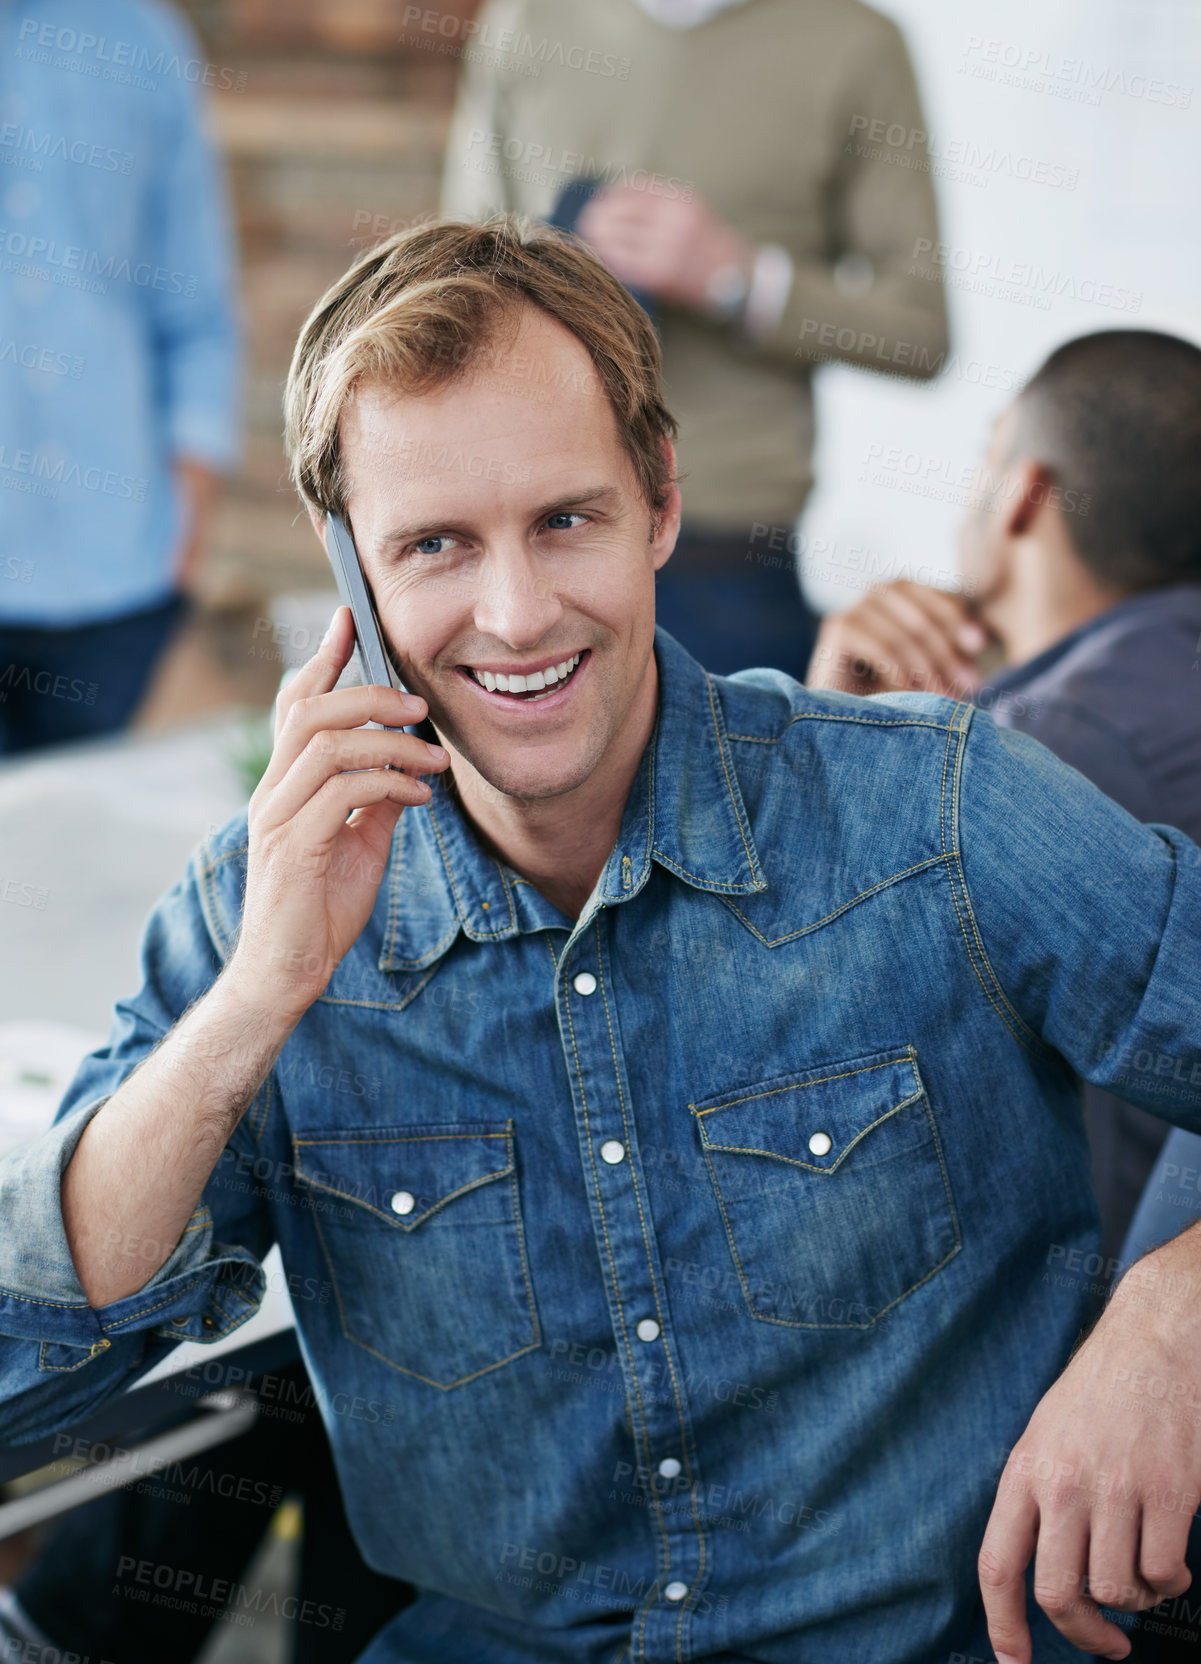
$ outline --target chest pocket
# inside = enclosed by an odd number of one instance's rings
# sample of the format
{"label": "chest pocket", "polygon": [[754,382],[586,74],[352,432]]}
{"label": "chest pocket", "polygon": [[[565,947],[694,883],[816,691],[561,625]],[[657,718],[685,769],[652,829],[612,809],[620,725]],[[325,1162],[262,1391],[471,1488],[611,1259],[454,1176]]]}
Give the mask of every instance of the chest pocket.
{"label": "chest pocket", "polygon": [[516,1177],[513,1123],[505,1122],[308,1131],[293,1138],[296,1177],[305,1189],[330,1270],[345,1336],[393,1367],[443,1389],[458,1386],[538,1345],[540,1336],[526,1259]]}
{"label": "chest pocket", "polygon": [[758,1318],[799,1327],[868,1327],[943,1267],[960,1247],[960,1234],[936,1125],[911,1047],[775,1078],[738,1092],[692,1104],[735,1264],[750,1310]]}

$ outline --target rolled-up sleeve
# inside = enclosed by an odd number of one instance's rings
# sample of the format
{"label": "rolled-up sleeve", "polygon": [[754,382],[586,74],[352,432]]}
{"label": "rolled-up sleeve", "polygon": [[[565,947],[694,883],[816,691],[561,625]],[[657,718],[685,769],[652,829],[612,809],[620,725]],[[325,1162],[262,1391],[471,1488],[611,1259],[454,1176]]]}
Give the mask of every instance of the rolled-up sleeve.
{"label": "rolled-up sleeve", "polygon": [[954,868],[963,939],[985,996],[1019,1043],[1037,1053],[1051,1047],[1088,1080],[1176,1124],[1201,1132],[1201,850],[1184,832],[1166,825],[1144,825],[1028,735],[1000,727],[977,712],[972,721],[955,794]]}
{"label": "rolled-up sleeve", "polygon": [[182,1340],[214,1341],[234,1330],[257,1310],[267,1287],[261,1263],[273,1240],[269,1209],[254,1175],[254,1147],[249,1115],[239,1123],[171,1254],[137,1291],[104,1307],[91,1307],[76,1274],[62,1218],[60,1181],[89,1120],[220,973],[220,961],[205,923],[198,890],[212,876],[209,856],[197,854],[186,876],[157,905],[144,932],[141,953],[143,983],[138,995],[117,1005],[108,1046],[84,1058],[49,1130],[0,1161],[0,1439],[10,1445],[49,1434],[92,1411]]}

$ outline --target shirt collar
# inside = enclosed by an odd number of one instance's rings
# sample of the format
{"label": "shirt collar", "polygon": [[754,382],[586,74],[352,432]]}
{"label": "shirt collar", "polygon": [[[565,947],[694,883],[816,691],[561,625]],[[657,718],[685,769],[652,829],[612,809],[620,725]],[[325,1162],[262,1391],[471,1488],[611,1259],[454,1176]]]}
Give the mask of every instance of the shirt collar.
{"label": "shirt collar", "polygon": [[1201,586],[1194,584],[1160,586],[1126,597],[1063,636],[1030,660],[1001,671],[988,683],[987,693],[1019,691],[1054,668],[1079,646],[1113,626],[1149,617],[1153,620],[1173,620],[1182,606],[1201,593]]}
{"label": "shirt collar", "polygon": [[[654,861],[692,887],[722,894],[746,894],[767,888],[733,765],[721,707],[713,680],[669,634],[655,630],[659,683],[656,723],[628,796],[617,840],[588,905],[613,905],[634,897],[646,883]],[[522,929],[511,872],[485,851],[444,777],[434,776],[429,804],[404,810],[381,889],[387,897],[379,970],[414,971],[428,967],[444,954],[460,931],[472,941],[503,941]]]}

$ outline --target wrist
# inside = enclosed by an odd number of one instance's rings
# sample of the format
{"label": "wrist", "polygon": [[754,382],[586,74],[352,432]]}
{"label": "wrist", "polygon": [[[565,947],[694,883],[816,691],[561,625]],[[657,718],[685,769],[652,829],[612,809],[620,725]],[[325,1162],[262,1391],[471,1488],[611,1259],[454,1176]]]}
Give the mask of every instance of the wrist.
{"label": "wrist", "polygon": [[741,317],[750,289],[754,263],[752,251],[748,247],[743,254],[723,262],[712,269],[705,284],[705,312],[715,321],[721,323],[734,323]]}
{"label": "wrist", "polygon": [[226,1018],[253,1026],[259,1032],[285,1039],[318,996],[320,989],[313,991],[308,978],[297,975],[281,954],[279,963],[263,967],[235,951],[209,993],[217,1008]]}
{"label": "wrist", "polygon": [[1119,1281],[1104,1313],[1111,1321],[1136,1323],[1143,1334],[1158,1333],[1164,1341],[1192,1343],[1201,1337],[1201,1225],[1195,1225],[1135,1262]]}

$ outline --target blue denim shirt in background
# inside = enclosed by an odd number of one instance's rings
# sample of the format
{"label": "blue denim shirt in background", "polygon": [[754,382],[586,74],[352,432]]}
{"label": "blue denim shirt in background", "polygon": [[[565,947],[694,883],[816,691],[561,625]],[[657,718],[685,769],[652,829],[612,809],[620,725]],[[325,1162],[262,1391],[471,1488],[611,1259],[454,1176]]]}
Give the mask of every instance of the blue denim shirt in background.
{"label": "blue denim shirt in background", "polygon": [[183,520],[170,462],[181,454],[220,470],[236,457],[237,335],[233,311],[233,255],[221,177],[202,121],[206,87],[226,87],[235,70],[206,63],[200,46],[175,11],[146,0],[0,0],[0,622],[64,628],[138,611],[166,600]]}
{"label": "blue denim shirt in background", "polygon": [[[366,1664],[616,1664],[616,1659],[947,1664],[954,1654],[989,1658],[974,1563],[1004,1459],[1067,1357],[1086,1315],[1098,1224],[1074,1071],[1140,1096],[1135,1055],[1173,1060],[1175,1093],[1148,1072],[1142,1102],[1201,1128],[1201,851],[1176,830],[1142,826],[1043,748],[966,705],[920,694],[868,699],[808,690],[772,670],[713,679],[659,630],[660,708],[608,862],[576,924],[480,847],[442,777],[429,804],[403,813],[370,923],[295,1031],[235,1133],[179,1246],[141,1291],[96,1312],[83,1299],[60,1224],[59,1174],[88,1118],[214,979],[235,943],[246,858],[244,817],[206,842],[148,922],[142,990],[119,1007],[109,1048],[84,1060],[51,1131],[0,1166],[1,1436],[15,1442],[70,1425],[182,1337],[211,1338],[239,1324],[262,1294],[261,1257],[278,1239],[356,1537],[369,1564],[423,1589],[363,1654]],[[1082,1657],[1034,1612],[1038,1661]]]}

